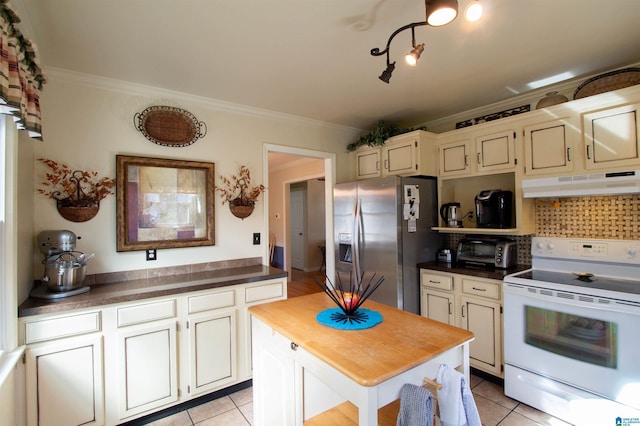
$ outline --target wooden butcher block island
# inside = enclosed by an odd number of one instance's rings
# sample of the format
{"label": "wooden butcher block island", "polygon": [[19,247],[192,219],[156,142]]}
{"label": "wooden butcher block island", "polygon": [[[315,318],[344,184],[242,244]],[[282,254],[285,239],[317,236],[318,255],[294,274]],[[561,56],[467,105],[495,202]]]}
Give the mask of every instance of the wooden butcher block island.
{"label": "wooden butcher block island", "polygon": [[361,307],[379,312],[384,319],[381,323],[365,330],[339,330],[319,323],[315,316],[324,309],[337,307],[325,293],[316,294],[250,307],[249,311],[252,316],[252,341],[254,408],[254,421],[256,425],[355,424],[371,426],[381,424],[395,425],[401,388],[404,383],[422,384],[425,377],[435,379],[439,366],[443,363],[455,368],[469,378],[468,345],[474,336],[471,332],[371,301],[366,301]]}

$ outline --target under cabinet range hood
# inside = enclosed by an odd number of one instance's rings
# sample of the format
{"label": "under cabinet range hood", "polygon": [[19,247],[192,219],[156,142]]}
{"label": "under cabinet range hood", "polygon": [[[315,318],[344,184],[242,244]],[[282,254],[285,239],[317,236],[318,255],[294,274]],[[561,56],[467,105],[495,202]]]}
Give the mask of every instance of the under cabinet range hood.
{"label": "under cabinet range hood", "polygon": [[523,197],[528,198],[561,197],[590,196],[588,195],[607,195],[640,193],[640,170],[634,170],[622,172],[582,174],[578,175],[544,178],[522,179],[522,189]]}

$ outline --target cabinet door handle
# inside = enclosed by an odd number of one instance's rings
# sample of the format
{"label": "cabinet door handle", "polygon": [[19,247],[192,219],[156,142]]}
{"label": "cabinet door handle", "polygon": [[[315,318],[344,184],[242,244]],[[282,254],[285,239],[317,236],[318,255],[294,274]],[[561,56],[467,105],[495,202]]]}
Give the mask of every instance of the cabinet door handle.
{"label": "cabinet door handle", "polygon": [[468,163],[468,155],[465,155],[464,158],[464,164],[466,168],[469,164]]}
{"label": "cabinet door handle", "polygon": [[586,150],[587,154],[587,159],[591,159],[590,148],[590,147],[591,146],[587,145],[587,152]]}
{"label": "cabinet door handle", "polygon": [[465,306],[467,305],[462,305],[461,314],[461,315],[464,319],[465,315]]}
{"label": "cabinet door handle", "polygon": [[478,291],[483,291],[483,292],[487,290],[483,288],[480,288],[472,287],[473,290]]}
{"label": "cabinet door handle", "polygon": [[479,164],[480,166],[481,162],[481,153],[477,153],[477,164]]}
{"label": "cabinet door handle", "polygon": [[379,161],[376,161],[376,171],[377,171],[381,170],[379,168]]}
{"label": "cabinet door handle", "polygon": [[384,160],[384,164],[383,162],[384,168],[386,170],[388,170],[388,160]]}
{"label": "cabinet door handle", "polygon": [[570,162],[571,160],[570,152],[570,148],[568,146],[567,151],[567,161]]}
{"label": "cabinet door handle", "polygon": [[297,350],[298,346],[295,342],[291,342],[290,344],[290,348],[295,351]]}
{"label": "cabinet door handle", "polygon": [[452,315],[453,311],[452,313],[452,304],[453,303],[449,302],[449,315]]}

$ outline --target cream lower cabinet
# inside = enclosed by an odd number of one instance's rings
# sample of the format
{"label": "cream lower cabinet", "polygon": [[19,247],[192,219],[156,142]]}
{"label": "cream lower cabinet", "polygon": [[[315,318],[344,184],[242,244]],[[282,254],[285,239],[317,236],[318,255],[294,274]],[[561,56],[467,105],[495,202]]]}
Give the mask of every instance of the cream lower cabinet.
{"label": "cream lower cabinet", "polygon": [[198,395],[237,381],[237,337],[235,301],[235,291],[226,291],[212,292],[195,295],[188,298],[187,340],[189,356],[189,381],[186,391],[191,395]]}
{"label": "cream lower cabinet", "polygon": [[422,269],[420,273],[421,283],[421,316],[466,329],[474,333],[475,338],[469,345],[470,366],[499,377],[503,377],[502,306],[502,282],[498,280],[484,279],[463,275]]}
{"label": "cream lower cabinet", "polygon": [[178,316],[176,299],[168,299],[117,308],[118,331],[117,336],[117,362],[116,373],[119,378],[118,383],[119,417],[122,419],[176,402],[178,398],[178,351],[177,340]]}
{"label": "cream lower cabinet", "polygon": [[27,426],[44,425],[117,425],[251,378],[251,338],[248,306],[286,298],[286,277],[160,298],[146,299],[93,309],[23,317],[19,318],[19,341],[27,346],[25,353],[26,397],[26,422]]}
{"label": "cream lower cabinet", "polygon": [[102,335],[91,335],[87,337],[63,339],[54,343],[33,345],[26,351],[25,362],[27,397],[27,424],[44,426],[75,425],[104,425],[102,361]]}
{"label": "cream lower cabinet", "polygon": [[38,317],[20,327],[21,341],[27,345],[24,359],[26,380],[26,422],[28,426],[37,425],[50,426],[65,425],[104,425],[103,342],[100,311],[93,311],[49,317]]}

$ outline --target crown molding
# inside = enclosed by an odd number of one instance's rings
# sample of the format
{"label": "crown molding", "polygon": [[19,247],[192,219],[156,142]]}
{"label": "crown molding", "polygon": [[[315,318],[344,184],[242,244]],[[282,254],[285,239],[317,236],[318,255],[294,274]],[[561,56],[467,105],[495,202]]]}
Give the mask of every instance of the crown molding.
{"label": "crown molding", "polygon": [[589,75],[577,77],[563,82],[533,90],[506,100],[494,103],[448,116],[418,124],[417,126],[426,126],[428,131],[434,133],[440,133],[455,130],[455,124],[459,122],[521,106],[529,104],[533,112],[538,101],[548,93],[554,91],[567,97],[569,101],[573,100],[574,93],[578,86],[589,79],[614,70],[640,66],[640,63],[634,63]]}
{"label": "crown molding", "polygon": [[164,97],[175,99],[192,105],[196,105],[208,109],[273,120],[296,122],[300,124],[334,129],[359,134],[363,130],[347,126],[334,124],[299,116],[244,105],[157,87],[121,80],[52,67],[46,67],[45,74],[48,81],[54,80],[130,95],[135,95],[155,98]]}

